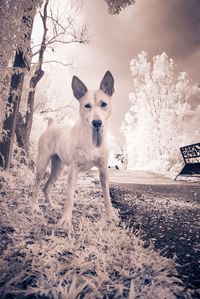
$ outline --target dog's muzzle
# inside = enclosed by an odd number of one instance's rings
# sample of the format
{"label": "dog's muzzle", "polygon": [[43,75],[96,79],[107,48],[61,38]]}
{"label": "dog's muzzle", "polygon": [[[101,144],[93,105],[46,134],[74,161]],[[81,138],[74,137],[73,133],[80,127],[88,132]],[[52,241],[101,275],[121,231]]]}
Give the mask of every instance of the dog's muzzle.
{"label": "dog's muzzle", "polygon": [[93,127],[92,132],[92,136],[93,144],[95,147],[99,147],[101,145],[102,139],[102,121],[100,120],[93,120],[92,123]]}

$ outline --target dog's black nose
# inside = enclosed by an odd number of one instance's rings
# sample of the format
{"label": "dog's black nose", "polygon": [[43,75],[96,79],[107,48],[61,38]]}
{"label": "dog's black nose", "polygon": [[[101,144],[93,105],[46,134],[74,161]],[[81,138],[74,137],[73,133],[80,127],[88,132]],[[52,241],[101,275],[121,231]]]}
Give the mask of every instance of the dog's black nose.
{"label": "dog's black nose", "polygon": [[93,120],[92,123],[93,127],[96,128],[100,128],[102,124],[102,121],[100,120]]}

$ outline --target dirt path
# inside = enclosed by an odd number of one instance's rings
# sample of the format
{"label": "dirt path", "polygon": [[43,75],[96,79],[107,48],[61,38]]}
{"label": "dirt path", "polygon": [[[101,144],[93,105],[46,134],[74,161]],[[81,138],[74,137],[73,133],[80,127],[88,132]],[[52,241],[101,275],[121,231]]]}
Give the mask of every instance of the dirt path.
{"label": "dirt path", "polygon": [[172,184],[173,182],[173,180],[163,175],[158,174],[148,171],[136,170],[138,171],[118,170],[110,170],[110,172],[109,179],[110,183],[122,183],[127,184],[125,183],[136,184]]}
{"label": "dirt path", "polygon": [[[175,256],[177,261],[180,265],[177,269],[180,277],[187,287],[192,287],[195,291],[194,298],[200,298],[200,262],[200,183],[175,182],[168,178],[149,172],[140,171],[136,172],[115,170],[110,172],[110,190],[113,204],[120,209],[122,218],[133,227],[135,231],[139,231],[140,236],[146,241],[147,246],[152,242],[156,250],[161,250],[161,254],[168,257]],[[97,179],[97,173],[93,176]]]}

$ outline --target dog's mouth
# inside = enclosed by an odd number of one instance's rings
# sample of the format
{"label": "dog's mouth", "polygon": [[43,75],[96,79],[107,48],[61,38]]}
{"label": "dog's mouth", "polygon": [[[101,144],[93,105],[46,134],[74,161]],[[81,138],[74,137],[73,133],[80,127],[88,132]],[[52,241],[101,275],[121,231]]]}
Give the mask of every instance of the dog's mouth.
{"label": "dog's mouth", "polygon": [[102,128],[93,128],[92,131],[92,137],[93,145],[96,147],[100,147],[100,146],[102,142]]}

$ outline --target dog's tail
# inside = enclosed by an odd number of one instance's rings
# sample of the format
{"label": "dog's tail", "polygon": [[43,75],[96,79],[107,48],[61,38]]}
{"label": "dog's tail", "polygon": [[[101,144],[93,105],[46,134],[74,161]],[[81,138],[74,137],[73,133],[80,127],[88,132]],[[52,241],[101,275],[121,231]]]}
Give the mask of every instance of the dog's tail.
{"label": "dog's tail", "polygon": [[46,117],[43,119],[48,121],[47,128],[48,128],[53,125],[54,121],[51,117]]}

